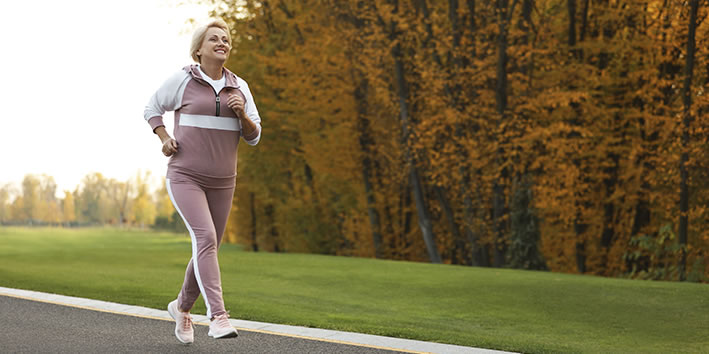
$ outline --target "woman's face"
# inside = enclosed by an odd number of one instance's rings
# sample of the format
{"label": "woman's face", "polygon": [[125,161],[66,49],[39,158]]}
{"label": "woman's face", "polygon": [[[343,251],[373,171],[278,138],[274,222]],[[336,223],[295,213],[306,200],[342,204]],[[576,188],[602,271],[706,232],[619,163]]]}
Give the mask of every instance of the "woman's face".
{"label": "woman's face", "polygon": [[210,27],[207,31],[201,46],[197,53],[202,63],[206,60],[213,61],[225,62],[227,59],[231,48],[231,44],[226,33],[223,29],[216,27]]}

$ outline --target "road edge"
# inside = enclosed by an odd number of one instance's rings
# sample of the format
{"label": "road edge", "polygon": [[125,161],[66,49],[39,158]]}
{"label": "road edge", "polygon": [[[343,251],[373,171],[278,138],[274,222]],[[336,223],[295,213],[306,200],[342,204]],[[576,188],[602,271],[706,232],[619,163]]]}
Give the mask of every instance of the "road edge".
{"label": "road edge", "polygon": [[[455,345],[357,333],[314,328],[234,319],[230,319],[231,324],[239,330],[328,342],[387,350],[391,350],[414,353],[467,354],[506,354],[511,352],[500,351]],[[112,302],[28,290],[0,287],[0,296],[6,296],[84,309],[158,320],[174,321],[166,310],[160,310],[138,306],[121,304]],[[193,323],[199,325],[209,325],[209,321],[206,316],[192,314]]]}

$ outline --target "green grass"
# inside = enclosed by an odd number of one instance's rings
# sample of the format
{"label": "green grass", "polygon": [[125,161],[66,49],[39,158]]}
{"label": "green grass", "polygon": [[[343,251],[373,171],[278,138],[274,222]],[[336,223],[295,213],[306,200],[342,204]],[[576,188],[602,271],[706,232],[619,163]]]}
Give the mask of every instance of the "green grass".
{"label": "green grass", "polygon": [[[232,318],[325,328],[521,352],[612,352],[665,353],[709,351],[709,285],[703,284],[639,281],[539,272],[455,266],[301,254],[277,254],[244,252],[234,245],[224,244],[219,252],[225,302]],[[190,252],[189,238],[182,235],[145,231],[109,229],[0,228],[0,286],[50,292],[163,309],[178,294]],[[204,303],[200,300],[193,313],[204,313]]]}

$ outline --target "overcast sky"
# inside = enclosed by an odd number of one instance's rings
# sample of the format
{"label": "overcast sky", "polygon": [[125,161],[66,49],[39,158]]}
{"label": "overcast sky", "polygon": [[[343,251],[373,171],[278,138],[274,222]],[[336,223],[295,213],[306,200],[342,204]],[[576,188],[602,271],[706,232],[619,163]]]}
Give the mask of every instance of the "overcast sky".
{"label": "overcast sky", "polygon": [[[0,184],[14,183],[18,188],[25,173],[53,175],[58,185],[58,195],[63,195],[63,190],[73,190],[87,173],[100,172],[110,178],[125,180],[135,175],[138,170],[152,170],[155,186],[162,182],[168,160],[160,152],[160,142],[143,118],[144,107],[150,97],[168,76],[193,61],[189,55],[189,44],[194,26],[187,21],[192,17],[199,24],[208,18],[208,7],[179,1],[157,0],[130,0],[114,1],[92,0],[35,0],[31,1],[1,1],[0,6],[0,61],[3,71],[0,86]],[[172,132],[172,115],[166,115],[167,128]]]}

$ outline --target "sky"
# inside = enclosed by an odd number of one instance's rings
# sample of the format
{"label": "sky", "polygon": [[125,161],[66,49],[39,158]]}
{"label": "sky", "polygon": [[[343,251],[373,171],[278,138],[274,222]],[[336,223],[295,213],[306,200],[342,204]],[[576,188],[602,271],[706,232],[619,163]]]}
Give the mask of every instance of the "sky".
{"label": "sky", "polygon": [[[0,186],[11,182],[18,190],[25,174],[45,174],[55,177],[58,198],[67,190],[73,191],[87,173],[98,172],[109,178],[125,181],[141,171],[151,171],[155,187],[163,183],[167,160],[162,154],[160,141],[143,118],[143,110],[150,97],[169,76],[192,62],[189,52],[192,30],[208,19],[209,7],[182,0],[128,0],[116,1],[94,0],[0,1],[0,66],[3,70],[0,89]],[[172,134],[172,113],[164,115],[168,131]]]}

